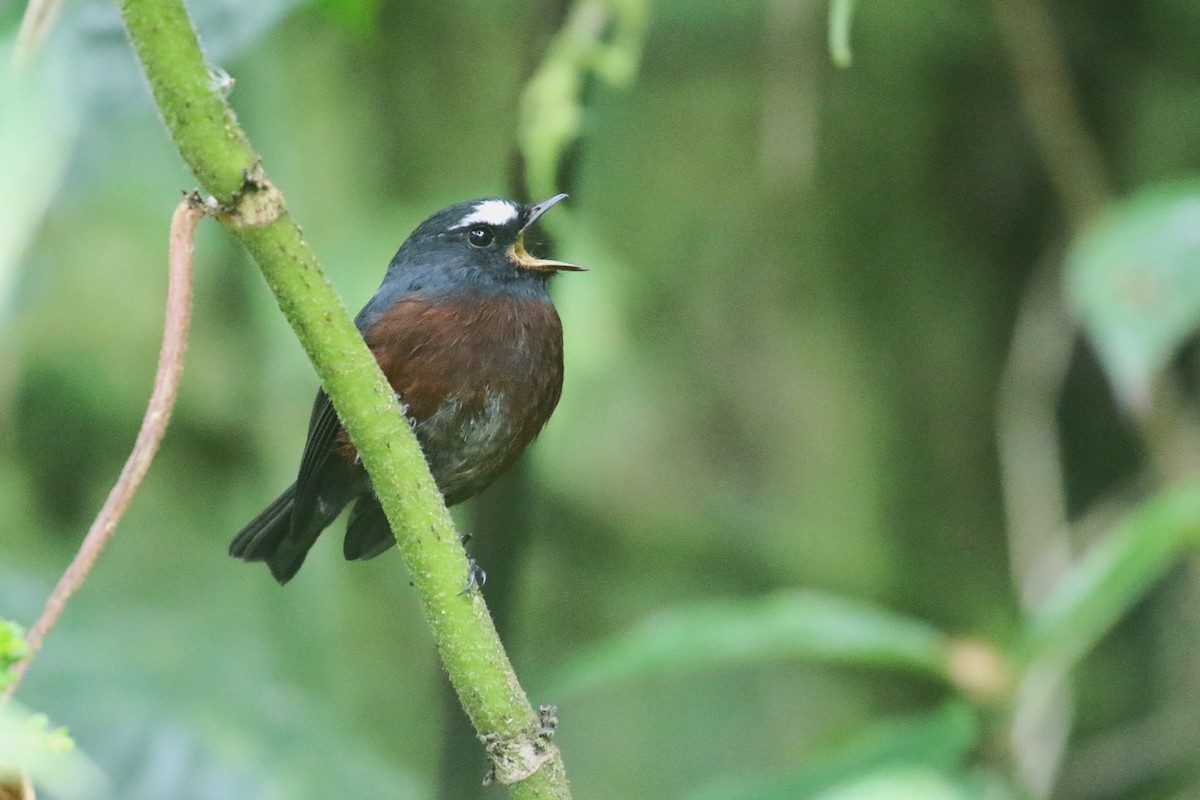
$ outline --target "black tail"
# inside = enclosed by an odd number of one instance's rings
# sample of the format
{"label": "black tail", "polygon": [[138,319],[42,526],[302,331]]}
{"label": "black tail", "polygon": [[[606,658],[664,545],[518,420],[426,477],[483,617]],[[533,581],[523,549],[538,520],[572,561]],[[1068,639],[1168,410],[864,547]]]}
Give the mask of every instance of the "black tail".
{"label": "black tail", "polygon": [[247,561],[263,561],[268,559],[274,552],[291,527],[292,513],[294,505],[295,485],[293,484],[239,532],[232,541],[229,550],[229,555]]}
{"label": "black tail", "polygon": [[373,493],[361,496],[351,511],[344,543],[344,555],[347,560],[365,560],[373,558],[395,545],[396,541],[385,515]]}
{"label": "black tail", "polygon": [[299,527],[295,527],[294,511],[296,486],[292,485],[236,535],[229,548],[229,555],[248,561],[265,561],[278,582],[283,585],[292,578],[302,565],[308,552],[320,534],[340,513],[346,503],[320,504],[322,513],[314,514]]}

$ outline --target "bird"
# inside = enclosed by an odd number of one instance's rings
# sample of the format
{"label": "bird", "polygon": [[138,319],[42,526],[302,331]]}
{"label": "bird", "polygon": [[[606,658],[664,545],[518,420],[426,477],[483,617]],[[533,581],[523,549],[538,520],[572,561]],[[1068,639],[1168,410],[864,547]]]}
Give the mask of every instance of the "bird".
{"label": "bird", "polygon": [[[380,287],[355,318],[356,325],[402,405],[448,507],[474,497],[509,467],[540,432],[560,400],[563,378],[562,324],[548,291],[548,280],[560,271],[584,271],[584,266],[532,256],[524,245],[527,232],[545,212],[568,195],[558,194],[540,203],[528,204],[493,197],[461,202],[438,211],[417,226],[393,256]],[[368,560],[386,551],[396,542],[366,472],[324,389],[316,393],[297,479],[233,538],[228,554],[249,562],[264,561],[280,585],[292,580],[321,533],[350,505],[343,550],[346,560]]]}

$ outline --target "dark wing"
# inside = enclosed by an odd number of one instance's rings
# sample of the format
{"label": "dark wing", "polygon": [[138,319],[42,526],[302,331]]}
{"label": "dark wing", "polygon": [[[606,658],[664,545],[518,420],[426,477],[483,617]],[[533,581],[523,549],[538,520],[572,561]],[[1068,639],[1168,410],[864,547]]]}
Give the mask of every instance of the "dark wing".
{"label": "dark wing", "polygon": [[[331,524],[347,504],[369,493],[369,482],[362,468],[348,459],[339,442],[343,429],[337,414],[326,392],[321,388],[314,400],[306,443],[292,497],[293,505],[289,530],[275,548],[274,556],[265,558],[277,579],[284,583],[298,570],[307,553],[322,531]],[[359,543],[354,549],[358,558],[368,558],[381,552],[392,539],[386,520],[373,498],[366,497],[351,520],[352,538]],[[354,321],[378,359],[381,351],[371,335],[380,314],[376,309],[384,299],[381,293],[375,297]],[[394,378],[396,364],[385,358],[384,366],[390,380]],[[407,303],[395,302],[391,308],[407,307]]]}
{"label": "dark wing", "polygon": [[351,511],[344,543],[344,555],[347,560],[363,560],[370,559],[384,552],[395,544],[395,539],[385,515],[376,497],[372,493],[360,497]]}
{"label": "dark wing", "polygon": [[346,504],[363,492],[367,485],[365,476],[337,451],[337,441],[341,426],[331,402],[322,389],[315,400],[307,439],[298,477],[292,492],[292,508],[287,533],[274,543],[273,551],[264,558],[279,583],[286,583],[299,569],[319,535],[339,515]]}
{"label": "dark wing", "polygon": [[239,532],[230,545],[229,555],[248,561],[264,561],[275,553],[280,543],[290,530],[291,525],[295,485],[288,488],[274,501]]}
{"label": "dark wing", "polygon": [[[285,584],[296,573],[317,538],[349,502],[365,494],[368,502],[360,503],[351,520],[356,536],[358,558],[370,557],[385,549],[390,533],[381,510],[369,495],[369,484],[362,470],[348,460],[339,449],[340,421],[326,393],[320,389],[313,403],[308,434],[296,482],[237,534],[230,547],[230,555],[250,561],[265,561],[278,581]],[[380,313],[397,301],[396,281],[386,283],[354,320],[359,330],[365,332]]]}
{"label": "dark wing", "polygon": [[[274,552],[265,558],[273,573],[280,582],[286,582],[301,566],[308,551],[324,529],[330,525],[348,503],[369,492],[369,482],[362,468],[348,459],[339,442],[343,429],[337,414],[326,392],[321,388],[314,400],[306,442],[292,496],[292,509],[287,533],[274,545]],[[351,524],[370,541],[363,549],[376,555],[391,535],[381,511],[377,509],[365,515],[353,514]],[[356,318],[356,324],[365,335],[378,314],[374,309],[380,298],[378,294]]]}
{"label": "dark wing", "polygon": [[332,405],[324,391],[320,391],[314,403],[306,445],[297,482],[241,531],[231,545],[230,554],[248,560],[265,561],[279,583],[287,583],[299,569],[319,535],[338,515],[343,507],[366,489],[366,478],[337,451],[337,439],[341,426]]}
{"label": "dark wing", "polygon": [[314,401],[308,433],[296,483],[295,500],[296,515],[300,516],[310,514],[318,500],[324,472],[331,459],[341,459],[336,450],[337,437],[341,429],[340,420],[325,390],[320,389]]}

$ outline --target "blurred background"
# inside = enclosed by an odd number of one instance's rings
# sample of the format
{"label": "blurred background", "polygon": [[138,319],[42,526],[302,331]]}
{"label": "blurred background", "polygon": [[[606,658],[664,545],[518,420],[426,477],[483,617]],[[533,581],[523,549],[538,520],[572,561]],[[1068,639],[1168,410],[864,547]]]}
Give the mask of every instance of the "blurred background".
{"label": "blurred background", "polygon": [[[399,242],[428,213],[465,198],[564,188],[572,199],[546,218],[559,257],[592,267],[554,283],[566,334],[567,381],[559,410],[517,471],[455,514],[490,578],[485,591],[532,702],[558,704],[559,744],[578,798],[1200,798],[1200,625],[1196,547],[1193,330],[1200,315],[1200,70],[1200,6],[1189,0],[858,4],[848,22],[853,64],[837,67],[829,45],[830,5],[817,0],[590,2],[582,31],[600,51],[581,59],[578,138],[548,167],[516,156],[539,98],[525,89],[554,41],[568,60],[586,46],[558,32],[574,3],[203,0],[191,4],[208,56],[235,80],[229,99],[341,296],[354,311],[372,294]],[[316,379],[252,262],[216,224],[204,222],[197,243],[195,315],[179,403],[160,454],[119,531],[20,686],[19,703],[69,728],[81,754],[107,778],[47,783],[48,796],[146,798],[504,797],[498,787],[476,790],[487,765],[458,727],[415,595],[394,550],[366,564],[342,562],[339,522],[288,587],[225,554],[231,536],[295,476]],[[161,331],[168,221],[182,191],[196,186],[163,130],[111,2],[69,2],[33,64],[5,78],[0,110],[0,615],[29,626],[120,471],[148,398]],[[7,64],[24,4],[0,2],[0,53]]]}

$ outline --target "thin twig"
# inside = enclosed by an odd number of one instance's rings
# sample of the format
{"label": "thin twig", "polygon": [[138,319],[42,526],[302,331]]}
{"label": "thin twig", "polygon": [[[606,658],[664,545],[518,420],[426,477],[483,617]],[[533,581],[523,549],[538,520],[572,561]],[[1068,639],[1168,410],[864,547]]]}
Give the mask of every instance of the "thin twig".
{"label": "thin twig", "polygon": [[1057,260],[1046,260],[1037,268],[1020,301],[1009,352],[999,387],[997,411],[997,444],[1009,549],[1010,571],[1024,610],[1035,609],[1070,564],[1071,554],[1064,470],[1061,461],[1057,410],[1074,346],[1074,331],[1057,289]]}
{"label": "thin twig", "polygon": [[19,28],[11,64],[13,70],[19,70],[29,63],[49,34],[58,16],[62,6],[62,0],[30,0],[27,5]]}
{"label": "thin twig", "polygon": [[13,667],[14,680],[8,685],[1,701],[11,697],[34,656],[57,621],[71,595],[82,585],[99,555],[110,539],[148,469],[162,439],[175,401],[183,364],[192,301],[192,258],[195,227],[208,210],[194,191],[182,200],[173,216],[170,229],[168,286],[164,332],[153,390],[136,441],[117,481],[83,541],[76,555],[53,589],[42,612],[26,638],[27,654],[24,660]]}
{"label": "thin twig", "polygon": [[1043,161],[1073,230],[1078,232],[1112,197],[1111,184],[1098,143],[1087,129],[1072,91],[1068,68],[1054,33],[1053,20],[1038,0],[993,0],[992,5],[999,32],[1014,72],[1019,96]]}
{"label": "thin twig", "polygon": [[[997,444],[1008,542],[1010,574],[1023,609],[1028,613],[1036,609],[1070,566],[1072,550],[1057,411],[1074,347],[1074,331],[1057,289],[1058,259],[1044,259],[1022,297],[1000,387],[997,408]],[[1026,790],[1033,797],[1047,797],[1061,768],[1073,716],[1069,675],[1035,668],[1025,671],[1014,694],[1010,740],[1013,759]]]}
{"label": "thin twig", "polygon": [[[1076,336],[1059,299],[1057,269],[1041,268],[1023,297],[998,400],[997,432],[1013,579],[1025,609],[1035,606],[1064,570],[1071,555],[1058,433],[1057,409]],[[992,0],[994,16],[1015,77],[1017,91],[1035,142],[1072,232],[1078,234],[1112,199],[1112,190],[1099,145],[1088,131],[1072,90],[1068,67],[1053,29],[1053,20],[1038,0]],[[1025,673],[1013,703],[1011,744],[1016,771],[1027,792],[1034,797],[1047,797],[1058,777],[1073,717],[1068,675],[1050,674],[1035,668]]]}

